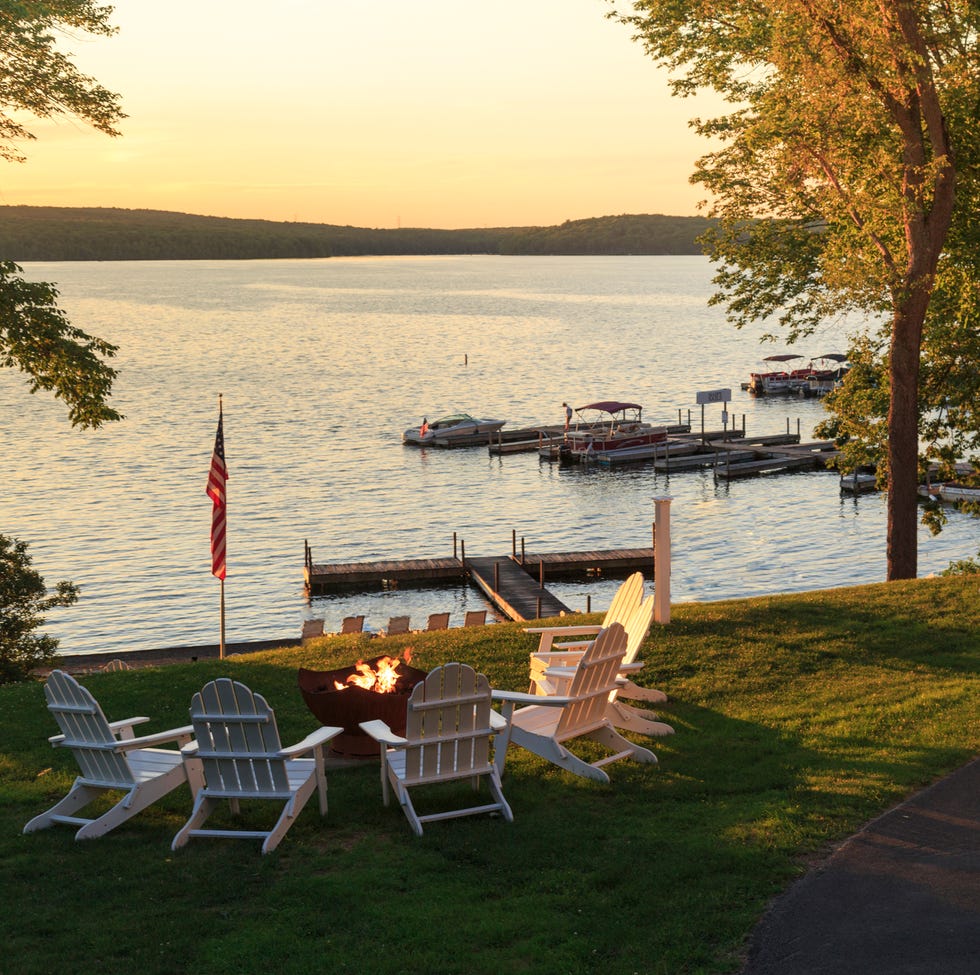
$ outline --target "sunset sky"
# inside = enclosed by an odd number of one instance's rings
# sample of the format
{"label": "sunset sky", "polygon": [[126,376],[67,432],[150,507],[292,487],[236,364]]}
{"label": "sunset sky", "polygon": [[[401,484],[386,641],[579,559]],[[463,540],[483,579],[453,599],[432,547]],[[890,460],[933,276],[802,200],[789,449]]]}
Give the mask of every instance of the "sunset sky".
{"label": "sunset sky", "polygon": [[604,0],[282,0],[272,4],[250,0],[170,0],[165,4],[117,0],[113,20],[120,32],[110,39],[68,38],[64,44],[81,68],[123,96],[122,138],[111,139],[70,119],[28,124],[39,140],[22,146],[27,163],[3,163],[0,204],[150,208],[212,215],[381,227],[464,227],[556,224],[571,219],[625,213],[695,214],[704,191],[688,182],[694,160],[709,147],[688,129],[688,119],[715,109],[670,97],[665,74],[652,63],[626,27],[604,18],[610,7]]}

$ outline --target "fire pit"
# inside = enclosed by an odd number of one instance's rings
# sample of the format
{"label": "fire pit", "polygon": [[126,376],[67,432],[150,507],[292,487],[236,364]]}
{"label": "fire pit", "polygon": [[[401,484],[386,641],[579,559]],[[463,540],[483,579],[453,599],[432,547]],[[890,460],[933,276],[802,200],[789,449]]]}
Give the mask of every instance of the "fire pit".
{"label": "fire pit", "polygon": [[343,727],[344,731],[331,740],[332,753],[349,758],[374,758],[380,753],[377,743],[360,729],[359,723],[376,719],[384,721],[396,734],[404,735],[406,726],[407,700],[414,686],[426,678],[426,672],[408,666],[407,660],[382,656],[350,666],[330,671],[317,671],[300,668],[298,675],[299,688],[308,708],[323,725]]}

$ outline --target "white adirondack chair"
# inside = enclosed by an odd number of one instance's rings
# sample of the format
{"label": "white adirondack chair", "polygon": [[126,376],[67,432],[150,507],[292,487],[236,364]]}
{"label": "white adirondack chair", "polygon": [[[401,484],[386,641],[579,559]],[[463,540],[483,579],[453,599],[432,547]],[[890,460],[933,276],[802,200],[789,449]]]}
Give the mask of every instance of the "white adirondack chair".
{"label": "white adirondack chair", "polygon": [[[600,633],[585,651],[575,670],[565,694],[540,696],[528,693],[493,690],[493,698],[503,703],[502,714],[509,724],[496,744],[495,764],[502,775],[508,743],[512,742],[575,774],[608,783],[609,779],[602,766],[627,758],[643,763],[657,763],[654,753],[627,740],[615,730],[608,716],[607,709],[610,697],[617,689],[617,681],[626,648],[627,634],[621,623],[614,623]],[[612,750],[614,754],[589,762],[569,751],[564,743],[582,738],[590,739]],[[527,705],[514,710],[516,704]]]}
{"label": "white adirondack chair", "polygon": [[[182,750],[186,763],[199,762],[203,767],[203,781],[197,789],[191,817],[172,842],[172,850],[184,846],[191,837],[263,839],[262,853],[274,850],[314,791],[318,791],[321,816],[327,813],[327,785],[324,764],[324,750],[327,743],[344,729],[337,727],[321,727],[294,746],[282,748],[273,710],[261,695],[254,693],[242,683],[226,678],[220,678],[209,683],[193,697],[190,712],[196,740]],[[229,800],[232,813],[237,814],[242,799],[283,800],[283,811],[270,830],[204,829],[203,825],[221,800]]]}
{"label": "white adirondack chair", "polygon": [[[404,737],[394,734],[385,722],[378,720],[360,723],[360,727],[380,744],[382,796],[386,807],[390,800],[389,784],[393,788],[414,832],[421,837],[423,830],[422,823],[474,814],[497,812],[509,822],[513,822],[513,814],[502,792],[499,773],[490,756],[490,737],[505,730],[506,722],[492,707],[491,690],[486,677],[465,664],[449,663],[430,672],[425,680],[414,687],[407,706],[406,732]],[[415,809],[409,791],[414,787],[469,778],[477,790],[483,776],[487,779],[493,802],[419,816]]]}
{"label": "white adirondack chair", "polygon": [[[199,781],[194,768],[185,766],[178,750],[152,747],[167,743],[187,744],[193,736],[189,726],[140,737],[134,735],[133,726],[149,721],[148,717],[135,717],[110,723],[91,693],[68,674],[54,669],[47,679],[45,693],[49,710],[63,733],[49,738],[52,746],[70,748],[81,771],[67,795],[46,812],[34,818],[25,825],[23,832],[28,833],[59,823],[80,827],[75,834],[76,841],[101,836],[138,813],[188,780],[189,772],[192,776],[191,789]],[[109,810],[94,818],[86,818],[75,815],[104,792],[118,790],[125,794]]]}
{"label": "white adirondack chair", "polygon": [[644,581],[642,573],[636,572],[629,576],[619,587],[613,598],[601,624],[591,624],[525,628],[523,632],[540,635],[537,653],[541,654],[557,649],[568,649],[575,645],[554,644],[555,640],[576,637],[596,636],[600,631],[615,622],[625,623],[634,610],[642,602]]}
{"label": "white adirondack chair", "polygon": [[[627,645],[617,682],[617,689],[610,696],[607,708],[607,716],[616,728],[657,737],[673,734],[674,730],[671,726],[658,720],[655,712],[630,706],[618,698],[625,697],[636,698],[647,693],[646,700],[662,700],[666,698],[662,692],[636,686],[627,676],[643,667],[643,662],[637,660],[638,653],[650,630],[654,611],[654,597],[651,595],[636,607],[630,616],[622,621],[627,633]],[[554,650],[544,653],[532,653],[530,657],[531,692],[540,695],[567,693],[575,669],[589,643],[565,644],[576,649]]]}

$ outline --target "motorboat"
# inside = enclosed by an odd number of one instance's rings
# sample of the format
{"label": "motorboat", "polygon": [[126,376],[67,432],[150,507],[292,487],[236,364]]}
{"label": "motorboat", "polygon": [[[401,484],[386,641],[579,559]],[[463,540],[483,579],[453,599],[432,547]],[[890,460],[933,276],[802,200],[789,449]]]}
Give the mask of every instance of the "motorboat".
{"label": "motorboat", "polygon": [[951,503],[958,503],[962,502],[974,504],[980,504],[980,487],[966,485],[954,481],[922,485],[918,489],[920,495],[930,500]]}
{"label": "motorboat", "polygon": [[467,443],[486,443],[490,435],[505,426],[506,420],[478,419],[466,413],[455,413],[430,422],[424,419],[420,426],[405,430],[402,438],[404,444],[448,446]]}
{"label": "motorboat", "polygon": [[582,462],[597,460],[607,452],[665,443],[667,439],[667,427],[655,427],[642,421],[642,408],[639,404],[616,401],[600,401],[574,409],[578,419],[564,436],[558,447],[558,459],[563,461]]}
{"label": "motorboat", "polygon": [[825,395],[840,386],[844,377],[850,368],[846,356],[838,353],[829,353],[813,358],[805,384],[801,386],[801,390],[805,395],[820,396]]}
{"label": "motorboat", "polygon": [[750,380],[746,388],[751,393],[758,395],[770,395],[794,392],[800,388],[799,383],[801,379],[805,382],[802,370],[789,370],[789,364],[805,358],[800,354],[790,354],[784,353],[763,357],[763,371],[750,373]]}

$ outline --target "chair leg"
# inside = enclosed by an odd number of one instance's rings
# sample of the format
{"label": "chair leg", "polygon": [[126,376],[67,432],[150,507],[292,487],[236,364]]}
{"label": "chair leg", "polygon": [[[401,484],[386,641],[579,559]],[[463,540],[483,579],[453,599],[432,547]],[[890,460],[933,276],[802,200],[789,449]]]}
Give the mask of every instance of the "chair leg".
{"label": "chair leg", "polygon": [[81,784],[76,780],[68,794],[47,811],[35,817],[24,826],[23,834],[50,827],[58,816],[70,816],[87,805],[104,790],[95,788]]}
{"label": "chair leg", "polygon": [[274,850],[279,844],[286,833],[295,821],[296,817],[305,805],[315,787],[314,779],[312,778],[293,794],[285,804],[283,810],[274,826],[267,835],[263,843],[261,852],[265,854]]}
{"label": "chair leg", "polygon": [[217,804],[216,800],[208,798],[200,791],[195,800],[191,815],[184,827],[175,835],[171,848],[175,850],[186,845],[190,837],[191,832],[200,828],[209,817]]}
{"label": "chair leg", "polygon": [[653,703],[663,703],[667,702],[668,698],[667,694],[662,691],[655,689],[642,687],[636,684],[631,680],[627,680],[625,684],[619,691],[619,695],[630,700],[638,700]]}
{"label": "chair leg", "polygon": [[523,734],[520,729],[514,728],[513,742],[552,763],[576,775],[606,783],[610,781],[608,775],[602,770],[579,758],[550,737]]}
{"label": "chair leg", "polygon": [[655,754],[647,749],[633,743],[621,735],[611,727],[603,727],[585,736],[616,752],[627,752],[632,760],[642,763],[657,764],[658,760]]}
{"label": "chair leg", "polygon": [[674,728],[666,723],[650,719],[655,716],[653,712],[644,713],[638,709],[632,708],[615,700],[608,705],[606,715],[612,724],[619,729],[655,737],[667,736],[674,733]]}
{"label": "chair leg", "polygon": [[408,790],[399,782],[397,786],[398,799],[414,833],[420,837],[423,835],[423,828],[421,823],[412,803]]}

